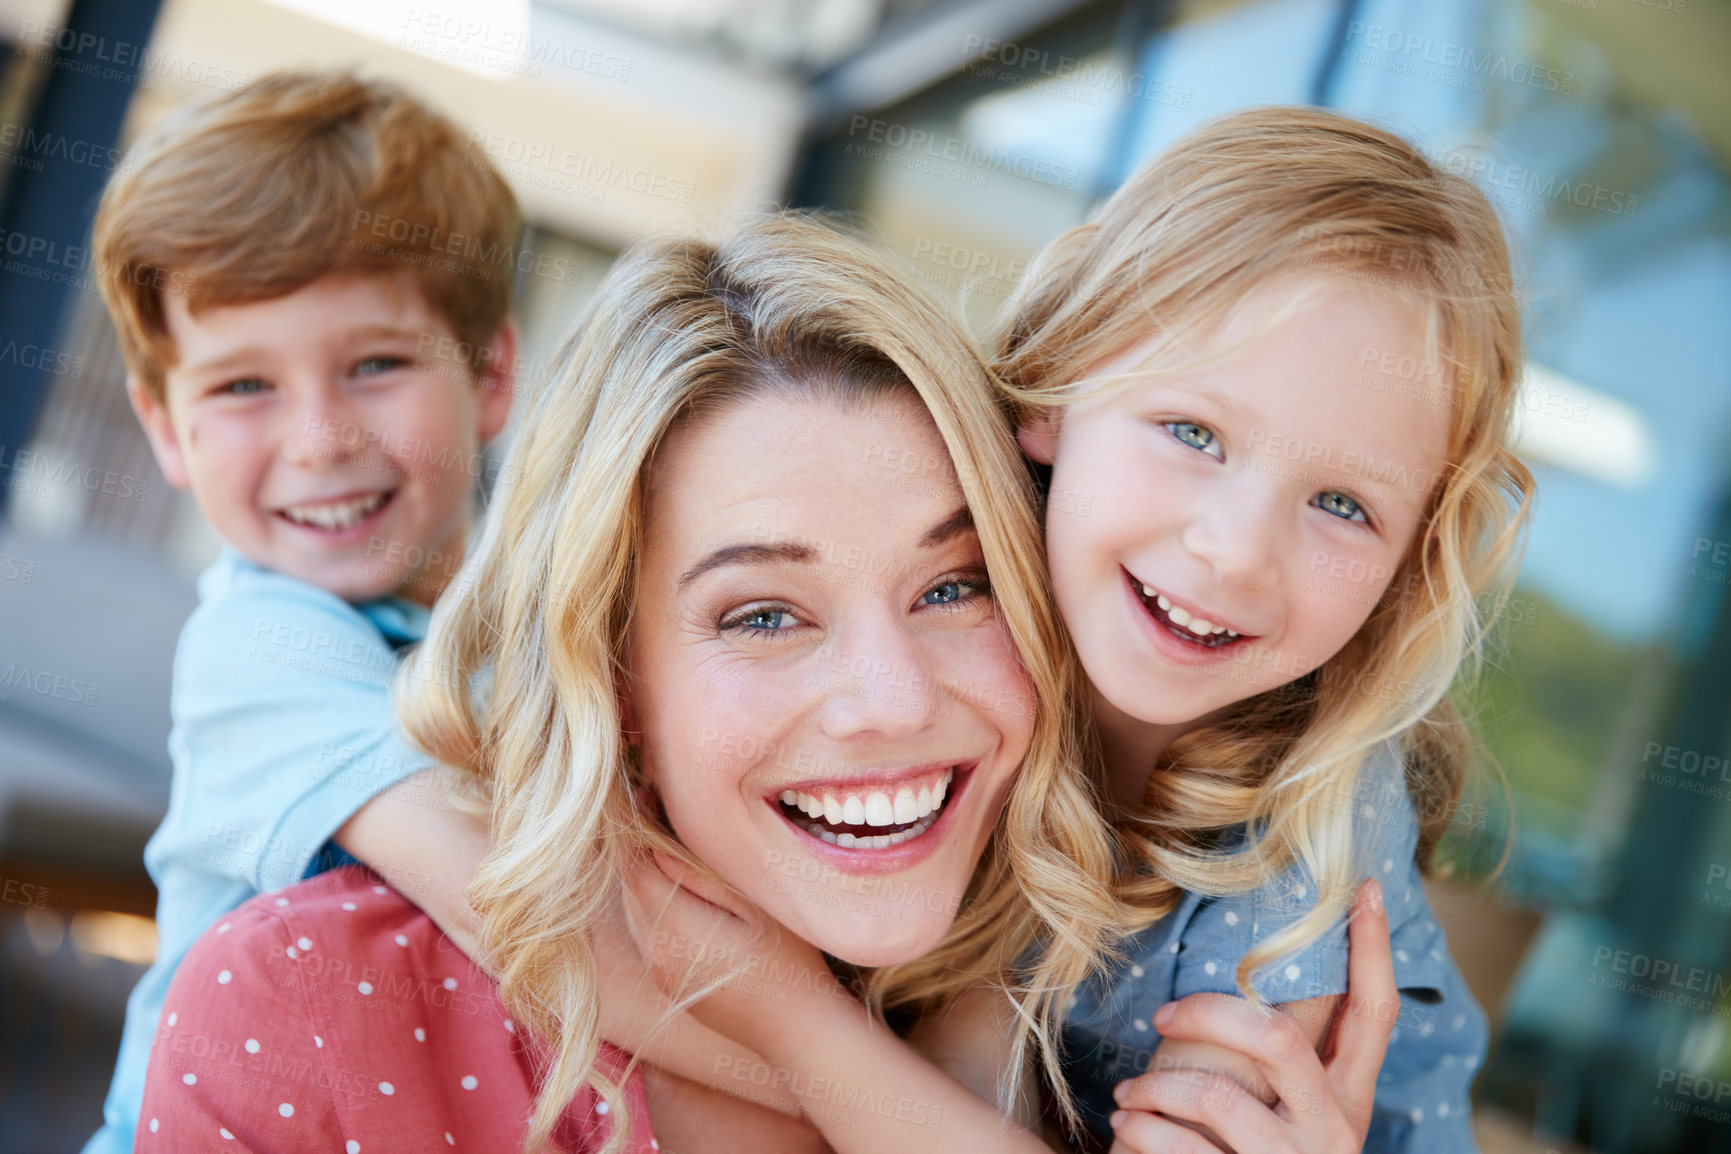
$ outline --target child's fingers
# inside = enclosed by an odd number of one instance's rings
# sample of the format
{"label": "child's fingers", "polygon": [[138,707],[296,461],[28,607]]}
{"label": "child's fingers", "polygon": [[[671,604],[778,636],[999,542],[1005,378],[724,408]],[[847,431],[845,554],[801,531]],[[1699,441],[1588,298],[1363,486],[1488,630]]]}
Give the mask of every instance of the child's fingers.
{"label": "child's fingers", "polygon": [[752,908],[743,904],[738,897],[718,881],[688,870],[674,858],[660,851],[651,851],[651,856],[657,869],[680,888],[707,903],[748,922],[754,921]]}
{"label": "child's fingers", "polygon": [[1120,1110],[1113,1115],[1114,1141],[1108,1154],[1223,1154],[1222,1150],[1197,1131],[1151,1113],[1135,1110]]}
{"label": "child's fingers", "polygon": [[[1283,1122],[1268,1106],[1229,1076],[1198,1069],[1172,1069],[1142,1076],[1120,1084],[1113,1094],[1119,1105],[1127,1110],[1156,1112],[1168,1119],[1206,1129],[1208,1141],[1199,1149],[1213,1149],[1216,1145],[1244,1154],[1290,1154],[1295,1148]],[[1115,1132],[1123,1135],[1122,1125]]]}
{"label": "child's fingers", "polygon": [[1393,972],[1389,928],[1380,885],[1372,878],[1361,885],[1355,894],[1349,930],[1349,985],[1347,1002],[1338,1023],[1333,1052],[1326,1070],[1343,1108],[1353,1120],[1368,1120],[1378,1077],[1400,1008],[1399,993]]}
{"label": "child's fingers", "polygon": [[1281,1100],[1296,1109],[1308,1109],[1310,1104],[1324,1099],[1331,1091],[1323,1065],[1303,1027],[1289,1014],[1260,1009],[1243,998],[1217,993],[1196,993],[1158,1008],[1153,1023],[1163,1038],[1208,1042],[1248,1058]]}

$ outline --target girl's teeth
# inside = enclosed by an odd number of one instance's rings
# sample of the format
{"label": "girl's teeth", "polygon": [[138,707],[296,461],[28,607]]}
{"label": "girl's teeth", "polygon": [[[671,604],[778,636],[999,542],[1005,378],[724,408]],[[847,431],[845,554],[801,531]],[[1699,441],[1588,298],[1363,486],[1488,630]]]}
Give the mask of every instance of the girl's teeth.
{"label": "girl's teeth", "polygon": [[1165,612],[1174,625],[1186,629],[1196,636],[1203,637],[1218,635],[1225,635],[1230,639],[1237,639],[1240,635],[1226,628],[1199,617],[1194,617],[1181,607],[1173,605],[1167,597],[1158,593],[1150,586],[1141,583],[1143,595],[1156,603],[1161,611]]}
{"label": "girl's teeth", "polygon": [[932,797],[932,791],[929,787],[922,785],[916,799],[917,816],[923,817],[931,812],[935,807]]}
{"label": "girl's teeth", "polygon": [[841,803],[832,795],[825,793],[823,800],[823,820],[832,825],[850,824],[843,821],[843,811]]}
{"label": "girl's teeth", "polygon": [[842,819],[841,824],[852,825],[858,825],[867,824],[865,806],[857,796],[850,795],[842,805]]}
{"label": "girl's teeth", "polygon": [[863,810],[865,824],[873,826],[888,826],[896,823],[893,805],[889,797],[883,792],[873,792],[867,796]]}

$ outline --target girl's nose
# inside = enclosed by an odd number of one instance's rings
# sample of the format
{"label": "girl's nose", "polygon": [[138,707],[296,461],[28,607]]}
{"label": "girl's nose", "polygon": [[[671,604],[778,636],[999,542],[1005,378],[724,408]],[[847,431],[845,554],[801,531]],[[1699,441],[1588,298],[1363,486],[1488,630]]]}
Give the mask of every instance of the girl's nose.
{"label": "girl's nose", "polygon": [[1222,585],[1255,590],[1270,585],[1278,578],[1279,562],[1287,527],[1283,515],[1283,497],[1276,485],[1259,483],[1260,477],[1241,477],[1237,484],[1219,487],[1199,509],[1182,536],[1186,550],[1209,566],[1216,580]]}

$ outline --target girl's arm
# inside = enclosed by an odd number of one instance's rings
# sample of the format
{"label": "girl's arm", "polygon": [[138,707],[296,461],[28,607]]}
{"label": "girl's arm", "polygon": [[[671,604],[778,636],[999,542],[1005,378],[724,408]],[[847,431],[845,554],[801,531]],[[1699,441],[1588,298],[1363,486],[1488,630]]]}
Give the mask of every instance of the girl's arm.
{"label": "girl's arm", "polygon": [[[734,911],[737,900],[716,892],[657,856],[657,865],[638,868],[628,880],[627,918],[648,965],[669,988],[707,991],[692,1007],[692,1015],[763,1056],[760,1065],[731,1072],[741,1085],[765,1087],[788,1093],[839,1154],[956,1154],[967,1151],[1048,1154],[1051,1148],[1029,1129],[1001,1115],[989,1101],[898,1037],[836,983],[816,949],[776,927],[766,927],[755,911]],[[963,1014],[984,1014],[969,1026],[991,1021],[986,1003],[965,1004]]]}
{"label": "girl's arm", "polygon": [[1338,1154],[1361,1149],[1369,1127],[1377,1079],[1401,1005],[1393,971],[1387,918],[1379,885],[1373,880],[1358,887],[1350,920],[1348,992],[1334,1029],[1317,1051],[1311,1034],[1289,1015],[1264,1013],[1242,998],[1202,992],[1159,1008],[1153,1021],[1168,1044],[1206,1047],[1205,1055],[1230,1054],[1235,1064],[1247,1060],[1262,1084],[1272,1087],[1278,1098],[1271,1104],[1247,1090],[1237,1078],[1191,1068],[1159,1068],[1118,1085],[1114,1096],[1122,1109],[1112,1116],[1116,1151],[1182,1149],[1202,1130],[1219,1149],[1272,1154]]}

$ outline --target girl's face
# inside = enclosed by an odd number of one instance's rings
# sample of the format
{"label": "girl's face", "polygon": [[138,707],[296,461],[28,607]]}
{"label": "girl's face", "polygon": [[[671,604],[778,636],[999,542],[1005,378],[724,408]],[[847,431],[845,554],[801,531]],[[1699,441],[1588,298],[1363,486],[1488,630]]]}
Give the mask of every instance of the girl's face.
{"label": "girl's face", "polygon": [[741,402],[672,432],[649,469],[645,543],[628,647],[628,727],[639,731],[645,770],[681,843],[777,921],[826,952],[862,966],[910,960],[933,949],[949,927],[1029,744],[1033,711],[1030,685],[993,607],[978,541],[942,439],[917,401],[873,401],[846,408],[832,399],[773,395]]}
{"label": "girl's face", "polygon": [[[1258,323],[1291,301],[1303,283],[1290,279],[1267,284],[1249,296],[1229,324],[1198,348],[1170,349],[1148,340],[1090,369],[1089,378],[1131,373],[1131,383],[1063,408],[1019,431],[1025,451],[1054,468],[1046,529],[1055,597],[1095,689],[1116,709],[1147,724],[1184,725],[1313,670],[1341,649],[1367,619],[1412,543],[1445,460],[1449,412],[1428,377],[1421,316],[1394,295],[1352,282],[1330,281],[1278,323],[1251,337]],[[1153,376],[1136,369],[1182,363],[1206,365]]]}

